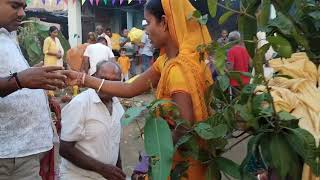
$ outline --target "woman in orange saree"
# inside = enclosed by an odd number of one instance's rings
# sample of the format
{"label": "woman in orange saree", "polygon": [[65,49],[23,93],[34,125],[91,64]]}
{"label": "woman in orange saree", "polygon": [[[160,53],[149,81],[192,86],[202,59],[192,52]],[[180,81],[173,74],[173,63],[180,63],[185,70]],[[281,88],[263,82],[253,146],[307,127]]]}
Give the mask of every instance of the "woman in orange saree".
{"label": "woman in orange saree", "polygon": [[[188,20],[188,17],[195,9],[188,0],[148,0],[145,6],[145,18],[148,23],[146,30],[152,43],[155,48],[160,48],[162,53],[155,63],[145,72],[139,76],[136,80],[129,84],[118,82],[105,81],[89,76],[71,71],[65,72],[69,79],[69,85],[75,84],[97,89],[99,91],[119,97],[133,97],[141,94],[149,90],[151,86],[157,88],[156,95],[157,99],[164,99],[171,100],[177,104],[181,117],[193,123],[205,120],[208,116],[208,110],[205,103],[204,97],[206,89],[213,83],[210,71],[206,66],[204,62],[200,60],[200,56],[196,49],[199,45],[210,42],[211,40],[206,26],[200,24],[193,20]],[[205,173],[206,167],[197,161],[187,158],[190,162],[190,166],[187,171],[188,179],[192,180],[195,179],[200,180],[205,179]],[[182,136],[184,131],[178,128],[172,131],[174,142]],[[186,158],[181,158],[177,152],[173,160],[174,164]],[[174,126],[174,121],[168,123]]]}

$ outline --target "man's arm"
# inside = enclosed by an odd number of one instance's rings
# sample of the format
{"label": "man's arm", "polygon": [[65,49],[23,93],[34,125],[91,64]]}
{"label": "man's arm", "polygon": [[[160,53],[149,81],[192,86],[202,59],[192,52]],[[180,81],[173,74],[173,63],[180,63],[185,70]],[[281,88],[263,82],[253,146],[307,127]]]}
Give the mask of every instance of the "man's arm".
{"label": "man's arm", "polygon": [[112,165],[105,164],[94,159],[86,155],[75,147],[75,142],[68,142],[61,140],[60,149],[59,151],[60,155],[75,165],[83,169],[96,172],[109,180],[124,180],[126,176],[125,175],[120,168],[117,167]]}
{"label": "man's arm", "polygon": [[16,83],[14,78],[11,78],[9,81],[9,77],[5,77],[7,78],[0,78],[0,97],[2,98],[18,90],[19,88]]}
{"label": "man's arm", "polygon": [[16,77],[4,77],[0,78],[0,97],[4,97],[20,89],[21,88],[38,89],[53,90],[64,87],[65,85],[64,81],[66,80],[66,76],[56,73],[55,71],[61,70],[64,68],[60,67],[33,67],[17,73]]}

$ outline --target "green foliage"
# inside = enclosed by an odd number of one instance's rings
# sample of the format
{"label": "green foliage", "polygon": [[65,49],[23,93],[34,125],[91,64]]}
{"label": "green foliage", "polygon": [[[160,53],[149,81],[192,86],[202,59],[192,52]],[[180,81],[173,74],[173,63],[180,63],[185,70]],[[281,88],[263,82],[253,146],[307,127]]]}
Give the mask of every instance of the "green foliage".
{"label": "green foliage", "polygon": [[134,120],[145,110],[146,110],[146,107],[142,106],[143,107],[133,107],[127,110],[123,117],[121,121],[121,123],[123,126],[127,126]]}
{"label": "green foliage", "polygon": [[217,10],[218,0],[208,0],[208,8],[211,16],[214,17],[216,16]]}
{"label": "green foliage", "polygon": [[145,148],[146,152],[151,158],[151,162],[152,170],[151,168],[152,177],[162,179],[166,179],[170,174],[172,163],[172,158],[174,151],[172,139],[170,129],[168,125],[165,120],[151,116],[146,119],[146,123],[144,128],[145,138]]}
{"label": "green foliage", "polygon": [[[23,53],[26,58],[31,66],[37,64],[44,59],[43,48],[43,44],[44,40],[48,37],[49,31],[49,27],[47,27],[38,23],[38,22],[31,19],[31,20],[24,23],[23,27],[20,28],[18,32],[18,40]],[[67,50],[71,48],[68,42],[61,33],[60,31],[58,37],[64,50],[66,55]]]}

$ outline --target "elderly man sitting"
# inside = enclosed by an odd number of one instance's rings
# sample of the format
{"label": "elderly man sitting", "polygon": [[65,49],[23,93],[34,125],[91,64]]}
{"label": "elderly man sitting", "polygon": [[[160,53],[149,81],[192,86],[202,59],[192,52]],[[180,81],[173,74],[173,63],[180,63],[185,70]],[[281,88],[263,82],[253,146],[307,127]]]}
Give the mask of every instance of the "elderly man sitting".
{"label": "elderly man sitting", "polygon": [[[89,89],[76,96],[62,111],[62,125],[61,138],[60,155],[62,156],[61,171],[61,180],[101,180],[105,179],[112,180],[120,180],[125,179],[125,175],[121,169],[121,163],[119,153],[119,148],[121,132],[121,127],[120,120],[124,113],[124,110],[118,99],[107,94],[103,94],[93,89]],[[97,64],[97,71],[94,75],[99,78],[114,81],[121,81],[121,71],[118,65],[110,61],[102,61]]]}

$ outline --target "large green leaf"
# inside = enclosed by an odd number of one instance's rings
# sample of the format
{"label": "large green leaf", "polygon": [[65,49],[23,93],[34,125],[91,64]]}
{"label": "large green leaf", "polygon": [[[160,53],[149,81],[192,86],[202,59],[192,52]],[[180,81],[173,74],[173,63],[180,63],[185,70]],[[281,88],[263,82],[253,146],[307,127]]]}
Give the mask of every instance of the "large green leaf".
{"label": "large green leaf", "polygon": [[210,14],[213,18],[216,16],[217,8],[218,0],[208,0],[208,7]]}
{"label": "large green leaf", "polygon": [[144,107],[133,107],[127,110],[123,117],[121,121],[121,123],[123,126],[127,126],[140,115],[141,115],[141,114],[145,109],[146,111],[146,107],[142,106]]}
{"label": "large green leaf", "polygon": [[233,178],[240,179],[240,174],[239,165],[234,162],[231,160],[227,159],[223,157],[218,157],[214,159],[217,166],[217,168],[228,175],[232,176]]}
{"label": "large green leaf", "polygon": [[312,134],[305,130],[300,128],[292,129],[287,128],[288,131],[285,135],[285,137],[293,149],[303,158],[304,162],[310,166],[312,170],[315,175],[320,176],[320,165],[318,161],[317,163],[317,158],[319,158],[320,156],[318,153],[317,155],[317,149],[316,145],[315,140]]}
{"label": "large green leaf", "polygon": [[219,19],[218,23],[221,25],[225,23],[231,16],[235,14],[235,13],[231,11],[227,11],[229,12],[224,13]]}
{"label": "large green leaf", "polygon": [[145,141],[144,139],[146,153],[150,156],[152,161],[151,166],[152,175],[153,179],[166,179],[170,174],[172,163],[172,158],[174,153],[174,149],[171,132],[169,127],[166,121],[161,118],[157,118],[153,116],[149,116],[146,121],[144,129],[145,137]]}
{"label": "large green leaf", "polygon": [[226,91],[230,86],[230,81],[228,77],[226,76],[219,76],[218,75],[217,80],[219,83],[219,85],[222,90],[222,91]]}
{"label": "large green leaf", "polygon": [[210,124],[204,123],[198,123],[194,129],[201,138],[208,140],[217,138],[225,136],[227,132],[227,126],[224,124],[219,124],[218,126],[212,127],[211,128]]}
{"label": "large green leaf", "polygon": [[290,42],[284,38],[280,36],[271,36],[267,38],[267,39],[272,46],[275,51],[282,57],[286,58],[290,58],[292,53],[292,48]]}
{"label": "large green leaf", "polygon": [[[282,133],[278,133],[276,134],[270,134],[270,136],[269,137],[264,139],[264,142],[261,142],[261,149],[263,156],[263,158],[272,169],[274,169],[278,176],[283,180],[288,177],[290,177],[290,179],[296,180],[300,179],[301,174],[302,170],[302,165],[298,157],[298,154],[296,153],[295,152],[287,141],[284,134]],[[290,166],[287,165],[290,164]]]}
{"label": "large green leaf", "polygon": [[221,180],[221,174],[217,167],[216,168],[216,164],[212,163],[208,166],[206,174],[206,180]]}
{"label": "large green leaf", "polygon": [[270,17],[271,4],[271,0],[263,0],[261,4],[261,8],[260,12],[261,11],[257,18],[258,28],[263,29],[266,27],[269,21]]}
{"label": "large green leaf", "polygon": [[284,111],[282,111],[278,113],[278,115],[280,119],[280,120],[287,121],[297,120],[297,118],[289,113]]}

